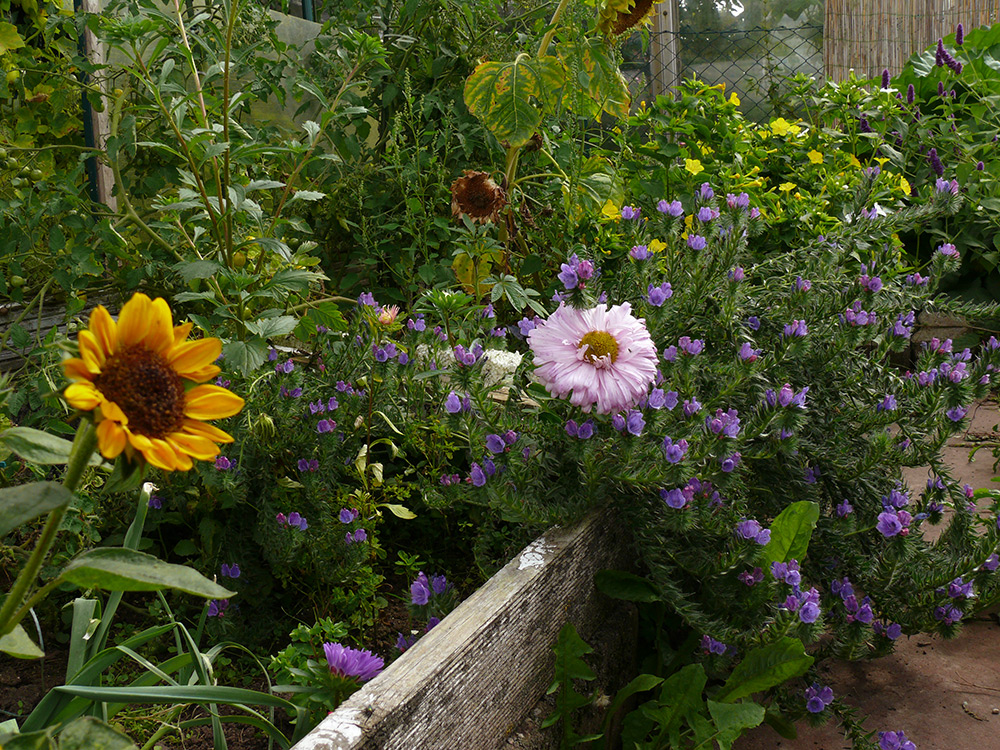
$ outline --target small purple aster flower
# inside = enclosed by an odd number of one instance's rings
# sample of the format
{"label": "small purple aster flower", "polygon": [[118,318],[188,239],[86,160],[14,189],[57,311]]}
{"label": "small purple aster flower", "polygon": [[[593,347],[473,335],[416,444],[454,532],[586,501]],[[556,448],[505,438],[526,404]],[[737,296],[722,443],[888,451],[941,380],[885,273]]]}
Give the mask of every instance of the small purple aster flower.
{"label": "small purple aster flower", "polygon": [[674,218],[678,218],[684,215],[684,211],[683,206],[679,200],[675,200],[668,202],[665,200],[660,200],[657,205],[657,210]]}
{"label": "small purple aster flower", "polygon": [[660,489],[660,495],[668,507],[678,510],[685,508],[692,498],[692,493],[686,488],[675,488],[670,490],[664,489]]}
{"label": "small purple aster flower", "polygon": [[641,412],[637,410],[633,410],[628,413],[626,420],[626,428],[629,433],[635,436],[640,436],[642,433],[645,426],[645,421]]}
{"label": "small purple aster flower", "polygon": [[707,241],[703,236],[695,234],[690,234],[687,239],[687,245],[694,250],[704,250],[707,246]]}
{"label": "small purple aster flower", "polygon": [[961,422],[967,413],[967,407],[957,406],[945,411],[946,415],[952,422]]}
{"label": "small purple aster flower", "polygon": [[668,436],[663,439],[662,447],[666,459],[669,463],[674,464],[679,463],[684,457],[689,447],[688,442],[684,439],[680,439],[675,444],[669,436]]}
{"label": "small purple aster flower", "polygon": [[814,714],[821,713],[833,701],[834,695],[832,689],[828,686],[820,687],[816,682],[811,687],[807,688],[805,692],[807,711]]}
{"label": "small purple aster flower", "polygon": [[664,282],[658,286],[650,283],[647,290],[647,298],[650,304],[655,307],[659,307],[663,305],[666,300],[672,297],[673,293],[670,282]]}
{"label": "small purple aster flower", "polygon": [[878,733],[880,750],[916,750],[915,744],[911,741],[907,739],[903,731],[887,731]]}
{"label": "small purple aster flower", "polygon": [[370,651],[350,648],[337,643],[327,642],[323,647],[330,671],[338,676],[348,678],[355,678],[361,682],[369,681],[380,673],[384,667],[384,662],[382,658],[375,655]]}

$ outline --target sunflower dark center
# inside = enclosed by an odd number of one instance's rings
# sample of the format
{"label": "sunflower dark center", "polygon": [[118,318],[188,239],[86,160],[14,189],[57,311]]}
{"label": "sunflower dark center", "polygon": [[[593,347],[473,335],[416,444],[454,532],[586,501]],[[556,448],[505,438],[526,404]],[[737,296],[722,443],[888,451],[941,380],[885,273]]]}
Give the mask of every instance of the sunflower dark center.
{"label": "sunflower dark center", "polygon": [[579,348],[587,347],[583,357],[592,363],[603,357],[607,356],[613,364],[616,360],[619,353],[618,343],[613,335],[605,331],[590,331],[582,337],[579,344]]}
{"label": "sunflower dark center", "polygon": [[94,384],[107,399],[117,404],[128,418],[129,428],[134,432],[152,438],[162,438],[183,426],[184,412],[184,385],[182,380],[163,357],[141,345],[123,348],[107,359],[100,375],[94,379]]}

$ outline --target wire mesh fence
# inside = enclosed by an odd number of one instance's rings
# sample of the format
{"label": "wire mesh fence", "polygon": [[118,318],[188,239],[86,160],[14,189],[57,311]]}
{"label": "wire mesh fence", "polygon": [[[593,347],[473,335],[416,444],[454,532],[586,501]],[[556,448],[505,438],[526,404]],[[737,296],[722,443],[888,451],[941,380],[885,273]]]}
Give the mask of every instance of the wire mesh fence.
{"label": "wire mesh fence", "polygon": [[823,25],[803,25],[791,27],[756,28],[735,30],[706,30],[656,31],[652,33],[649,48],[651,52],[647,59],[624,64],[623,72],[630,81],[634,95],[641,99],[668,92],[683,80],[694,77],[711,85],[726,83],[726,92],[736,92],[741,101],[741,109],[748,118],[762,120],[769,118],[773,110],[771,97],[778,91],[785,76],[801,73],[811,76],[823,77]]}

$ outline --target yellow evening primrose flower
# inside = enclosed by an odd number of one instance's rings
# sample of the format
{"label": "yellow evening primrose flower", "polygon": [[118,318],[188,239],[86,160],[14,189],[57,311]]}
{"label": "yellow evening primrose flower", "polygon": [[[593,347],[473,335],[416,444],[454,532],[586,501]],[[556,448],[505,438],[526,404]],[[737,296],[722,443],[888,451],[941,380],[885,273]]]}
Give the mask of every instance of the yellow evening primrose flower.
{"label": "yellow evening primrose flower", "polygon": [[851,154],[849,158],[849,161],[851,165],[857,168],[861,168],[861,164],[855,155]]}
{"label": "yellow evening primrose flower", "polygon": [[63,396],[74,409],[92,413],[97,429],[98,447],[104,458],[115,459],[123,452],[131,460],[138,452],[146,462],[167,471],[191,469],[194,460],[213,460],[219,453],[218,444],[234,442],[232,436],[204,422],[234,415],[242,409],[245,400],[218,385],[204,384],[221,371],[214,363],[221,353],[221,342],[216,337],[187,341],[193,323],[174,326],[169,305],[162,297],[154,300],[138,292],[124,305],[116,322],[102,305],[92,312],[88,327],[78,333],[79,356],[63,360],[64,373],[71,382]]}
{"label": "yellow evening primrose flower", "polygon": [[779,186],[779,190],[787,193],[796,188],[798,186],[794,183],[790,182],[785,182]]}
{"label": "yellow evening primrose flower", "polygon": [[601,214],[603,218],[616,221],[621,220],[620,208],[609,198],[602,207]]}
{"label": "yellow evening primrose flower", "polygon": [[729,102],[735,106],[740,106],[741,102],[739,98],[735,92],[730,93]]}
{"label": "yellow evening primrose flower", "polygon": [[704,171],[704,168],[699,159],[685,159],[685,168],[691,175],[697,175]]}
{"label": "yellow evening primrose flower", "polygon": [[880,168],[884,167],[885,163],[889,161],[889,159],[885,157],[876,157],[874,160],[879,164]]}
{"label": "yellow evening primrose flower", "polygon": [[657,253],[662,251],[667,248],[667,244],[663,241],[658,239],[654,239],[649,242],[647,249],[652,253]]}
{"label": "yellow evening primrose flower", "polygon": [[824,158],[822,153],[814,149],[807,153],[807,157],[811,163],[816,164],[820,164],[824,162]]}
{"label": "yellow evening primrose flower", "polygon": [[790,124],[783,118],[777,118],[776,120],[772,121],[770,125],[772,133],[777,136],[783,136],[787,135],[790,129]]}
{"label": "yellow evening primrose flower", "polygon": [[900,175],[900,180],[899,182],[901,191],[907,196],[911,196],[911,185],[903,175]]}

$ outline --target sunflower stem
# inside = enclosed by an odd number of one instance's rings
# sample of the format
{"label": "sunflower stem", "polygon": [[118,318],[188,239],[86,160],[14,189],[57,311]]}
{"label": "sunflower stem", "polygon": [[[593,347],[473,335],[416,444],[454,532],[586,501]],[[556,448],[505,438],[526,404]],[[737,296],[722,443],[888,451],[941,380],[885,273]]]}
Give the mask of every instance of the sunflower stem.
{"label": "sunflower stem", "polygon": [[[10,633],[27,612],[27,608],[21,608],[57,535],[61,521],[68,507],[68,503],[51,511],[41,535],[29,559],[15,581],[0,610],[0,636]],[[79,427],[71,449],[63,486],[72,492],[76,489],[82,475],[97,445],[96,430],[91,422],[83,419]],[[13,617],[15,613],[21,617]]]}

